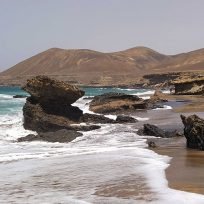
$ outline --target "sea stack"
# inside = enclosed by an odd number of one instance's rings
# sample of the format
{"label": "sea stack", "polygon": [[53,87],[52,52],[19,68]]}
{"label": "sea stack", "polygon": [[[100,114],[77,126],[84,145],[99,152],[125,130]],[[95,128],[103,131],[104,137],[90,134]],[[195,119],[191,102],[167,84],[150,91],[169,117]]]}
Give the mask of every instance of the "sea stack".
{"label": "sea stack", "polygon": [[191,115],[187,117],[183,115],[181,115],[181,118],[184,125],[184,134],[186,138],[187,142],[187,147],[190,148],[204,150],[204,120],[199,117],[196,115]]}
{"label": "sea stack", "polygon": [[55,131],[61,129],[71,129],[70,124],[76,123],[84,113],[77,107],[70,105],[84,95],[84,91],[81,90],[74,86],[68,84],[64,82],[58,81],[45,76],[37,76],[27,81],[26,85],[22,88],[32,96],[27,98],[26,103],[23,108],[24,122],[24,128],[26,129],[33,130],[38,132]]}

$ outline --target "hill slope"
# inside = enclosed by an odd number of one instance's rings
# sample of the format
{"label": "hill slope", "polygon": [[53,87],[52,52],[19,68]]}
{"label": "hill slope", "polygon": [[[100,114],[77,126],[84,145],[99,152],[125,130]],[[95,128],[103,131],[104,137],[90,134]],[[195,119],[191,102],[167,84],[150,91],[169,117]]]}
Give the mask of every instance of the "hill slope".
{"label": "hill slope", "polygon": [[21,62],[0,74],[0,83],[13,84],[19,84],[24,83],[27,78],[38,75],[47,75],[76,84],[95,85],[111,85],[135,83],[139,77],[148,74],[172,72],[200,71],[204,71],[204,49],[202,49],[190,52],[172,56],[163,55],[151,49],[144,47],[137,47],[118,52],[108,53],[104,53],[91,50],[82,49],[70,50],[55,48],[50,49]]}
{"label": "hill slope", "polygon": [[158,66],[157,66],[150,70],[152,70],[152,72],[160,72],[158,73],[165,72],[186,71],[190,72],[199,71],[204,71],[204,49],[200,49],[198,50],[193,51],[186,53],[184,53],[172,56],[171,58],[162,63]]}

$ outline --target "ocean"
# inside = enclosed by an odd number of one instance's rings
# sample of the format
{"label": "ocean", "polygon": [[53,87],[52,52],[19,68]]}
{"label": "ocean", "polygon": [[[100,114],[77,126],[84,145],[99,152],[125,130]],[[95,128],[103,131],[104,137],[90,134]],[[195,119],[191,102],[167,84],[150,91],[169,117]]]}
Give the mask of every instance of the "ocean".
{"label": "ocean", "polygon": [[[28,95],[18,87],[0,87],[0,184],[0,204],[6,204],[10,203],[21,204],[84,204],[90,203],[109,204],[132,204],[136,203],[171,204],[174,202],[180,204],[204,204],[204,196],[199,194],[183,192],[178,190],[169,189],[165,174],[165,170],[168,166],[171,158],[167,156],[162,156],[147,148],[146,137],[137,135],[137,129],[135,124],[101,124],[101,129],[88,132],[84,132],[82,136],[69,143],[50,143],[37,141],[17,143],[17,138],[21,137],[34,132],[23,129],[23,117],[22,108],[26,100],[25,98],[13,98],[14,95]],[[155,92],[153,90],[137,89],[101,88],[84,88],[86,95],[73,104],[79,107],[85,112],[90,112],[88,104],[89,99],[84,100],[84,97],[89,97],[109,92],[119,92],[137,95],[146,98]],[[136,112],[131,115],[141,121],[148,121],[148,117],[139,117]],[[165,111],[169,109],[169,105],[162,109],[154,110],[156,111]],[[113,114],[106,117],[115,118]]]}

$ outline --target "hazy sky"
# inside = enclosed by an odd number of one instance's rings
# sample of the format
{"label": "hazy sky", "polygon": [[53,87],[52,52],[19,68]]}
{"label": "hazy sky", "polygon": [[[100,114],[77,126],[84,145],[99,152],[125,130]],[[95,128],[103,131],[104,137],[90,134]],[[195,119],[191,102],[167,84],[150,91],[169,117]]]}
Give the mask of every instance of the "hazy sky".
{"label": "hazy sky", "polygon": [[180,52],[184,52],[204,47],[204,0],[0,0],[0,70],[5,69],[23,60],[47,49],[53,47],[68,48],[66,49],[77,48],[87,48],[106,52],[117,51],[137,46],[146,46],[166,54],[175,54]]}

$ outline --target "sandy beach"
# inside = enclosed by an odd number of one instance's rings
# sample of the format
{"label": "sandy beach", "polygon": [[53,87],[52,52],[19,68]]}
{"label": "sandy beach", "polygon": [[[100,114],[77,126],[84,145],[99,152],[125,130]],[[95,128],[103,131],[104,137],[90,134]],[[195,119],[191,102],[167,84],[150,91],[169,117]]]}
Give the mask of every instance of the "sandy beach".
{"label": "sandy beach", "polygon": [[[177,137],[179,138],[163,139],[155,139],[155,143],[157,144],[157,148],[153,149],[156,153],[163,155],[167,155],[172,157],[169,167],[166,170],[166,175],[168,182],[169,187],[174,189],[191,192],[195,193],[204,194],[204,176],[203,172],[204,164],[204,152],[199,150],[187,149],[186,146],[186,139],[183,137]],[[204,98],[201,96],[179,96],[169,95],[169,99],[172,104],[173,109],[168,112],[170,113],[164,115],[168,116],[163,121],[162,111],[160,115],[153,119],[154,124],[161,124],[158,126],[168,129],[177,129],[182,130],[183,126],[181,122],[180,115],[181,114],[187,115],[196,114],[202,118],[204,118]]]}

